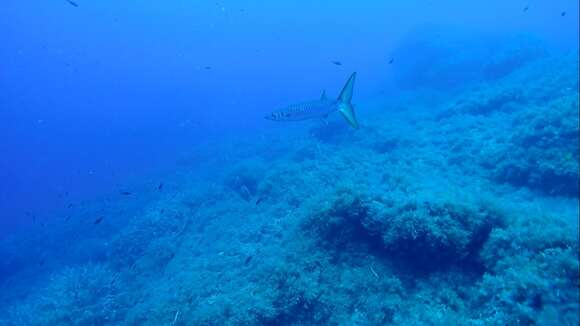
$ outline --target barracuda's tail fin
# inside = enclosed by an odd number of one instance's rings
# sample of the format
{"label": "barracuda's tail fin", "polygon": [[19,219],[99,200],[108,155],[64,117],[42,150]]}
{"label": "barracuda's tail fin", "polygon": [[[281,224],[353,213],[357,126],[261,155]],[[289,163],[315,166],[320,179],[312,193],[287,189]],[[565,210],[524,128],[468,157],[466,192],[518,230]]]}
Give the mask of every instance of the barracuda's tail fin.
{"label": "barracuda's tail fin", "polygon": [[354,84],[356,76],[356,71],[350,77],[343,88],[338,98],[338,110],[345,120],[353,127],[358,129],[359,125],[355,114],[354,107],[351,103],[352,96]]}
{"label": "barracuda's tail fin", "polygon": [[341,92],[338,99],[343,102],[348,103],[350,103],[352,98],[353,89],[356,76],[356,72],[353,72],[346,83]]}

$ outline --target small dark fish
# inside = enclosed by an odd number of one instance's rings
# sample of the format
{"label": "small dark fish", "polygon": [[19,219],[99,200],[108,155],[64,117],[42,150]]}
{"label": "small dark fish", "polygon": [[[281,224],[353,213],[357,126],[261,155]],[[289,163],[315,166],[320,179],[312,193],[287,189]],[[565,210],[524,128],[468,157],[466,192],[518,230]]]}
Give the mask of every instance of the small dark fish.
{"label": "small dark fish", "polygon": [[334,65],[341,66],[342,66],[342,63],[339,61],[331,61]]}
{"label": "small dark fish", "polygon": [[210,66],[205,66],[204,69],[206,70],[210,70],[213,68]]}
{"label": "small dark fish", "polygon": [[158,187],[158,190],[162,190],[164,185],[163,183],[160,183]]}
{"label": "small dark fish", "polygon": [[256,200],[255,205],[259,205],[263,200],[265,198],[262,197],[260,197]]}
{"label": "small dark fish", "polygon": [[388,63],[389,64],[391,64],[395,61],[393,60],[395,59],[391,58]]}
{"label": "small dark fish", "polygon": [[97,225],[101,223],[102,222],[104,218],[102,217],[97,218],[94,222],[94,225]]}
{"label": "small dark fish", "polygon": [[248,256],[245,260],[244,265],[248,265],[250,263],[253,258],[253,256]]}
{"label": "small dark fish", "polygon": [[75,7],[79,7],[79,5],[74,1],[70,0],[66,0],[68,4],[69,3],[71,6]]}
{"label": "small dark fish", "polygon": [[160,214],[164,214],[165,210],[166,209],[161,209]]}
{"label": "small dark fish", "polygon": [[566,13],[564,10],[561,14],[562,18],[563,17],[567,14]]}
{"label": "small dark fish", "polygon": [[525,12],[528,11],[529,7],[527,6],[523,8],[524,13]]}
{"label": "small dark fish", "polygon": [[125,195],[126,196],[131,195],[131,192],[125,191],[120,192],[121,195]]}

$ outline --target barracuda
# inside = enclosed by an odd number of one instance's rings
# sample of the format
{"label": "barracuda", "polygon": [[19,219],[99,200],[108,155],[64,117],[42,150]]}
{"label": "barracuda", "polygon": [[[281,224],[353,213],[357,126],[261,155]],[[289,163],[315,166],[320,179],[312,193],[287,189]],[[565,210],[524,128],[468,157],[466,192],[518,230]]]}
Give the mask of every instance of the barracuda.
{"label": "barracuda", "polygon": [[330,114],[338,111],[351,126],[358,129],[359,125],[355,114],[354,107],[351,102],[354,84],[356,76],[356,72],[354,72],[347,81],[340,94],[336,100],[328,98],[324,92],[320,99],[295,104],[273,112],[264,118],[275,121],[299,121],[320,118],[324,119]]}

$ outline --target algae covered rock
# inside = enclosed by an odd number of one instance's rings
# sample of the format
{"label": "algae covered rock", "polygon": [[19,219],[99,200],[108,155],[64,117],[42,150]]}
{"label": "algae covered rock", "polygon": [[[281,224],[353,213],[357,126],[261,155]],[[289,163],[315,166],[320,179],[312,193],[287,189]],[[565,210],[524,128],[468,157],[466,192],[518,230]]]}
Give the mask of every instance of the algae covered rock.
{"label": "algae covered rock", "polygon": [[514,131],[507,141],[498,145],[487,158],[486,165],[493,168],[493,174],[499,181],[508,182],[517,186],[525,186],[552,195],[578,196],[579,174],[579,132],[578,101],[573,95],[555,100],[534,110],[520,114],[513,122]]}
{"label": "algae covered rock", "polygon": [[327,209],[316,214],[308,220],[306,225],[325,241],[339,248],[348,246],[350,241],[363,242],[375,247],[380,247],[380,251],[393,259],[401,261],[414,268],[426,271],[443,268],[456,264],[477,262],[480,250],[494,228],[502,226],[503,216],[495,210],[485,206],[465,205],[450,202],[426,201],[421,202],[411,199],[401,201],[385,200],[381,202],[364,198],[351,192],[340,197]]}
{"label": "algae covered rock", "polygon": [[372,224],[374,229],[379,225],[380,233],[385,250],[391,255],[421,269],[429,270],[443,267],[477,258],[479,251],[493,228],[500,226],[501,216],[483,207],[471,207],[459,204],[446,202],[416,202],[411,200],[394,206],[374,216],[369,216],[364,225]]}
{"label": "algae covered rock", "polygon": [[259,186],[260,180],[264,170],[263,164],[259,161],[247,161],[234,167],[227,175],[224,182],[226,186],[238,194],[242,198],[247,201],[251,200],[256,194]]}

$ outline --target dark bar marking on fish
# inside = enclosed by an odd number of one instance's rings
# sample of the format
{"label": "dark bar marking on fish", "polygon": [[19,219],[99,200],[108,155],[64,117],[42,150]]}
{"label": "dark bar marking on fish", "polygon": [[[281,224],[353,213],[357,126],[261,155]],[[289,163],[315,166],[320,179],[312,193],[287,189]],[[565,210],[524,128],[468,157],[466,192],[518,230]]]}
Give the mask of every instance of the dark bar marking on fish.
{"label": "dark bar marking on fish", "polygon": [[126,196],[130,195],[133,193],[126,191],[121,191],[120,194]]}
{"label": "dark bar marking on fish", "polygon": [[102,217],[97,218],[94,222],[94,225],[97,225],[101,223],[102,222],[104,218]]}
{"label": "dark bar marking on fish", "polygon": [[338,66],[342,66],[342,62],[338,61],[331,61],[333,64]]}
{"label": "dark bar marking on fish", "polygon": [[75,7],[79,7],[79,5],[74,1],[70,0],[66,0],[68,4],[69,3],[71,6]]}

